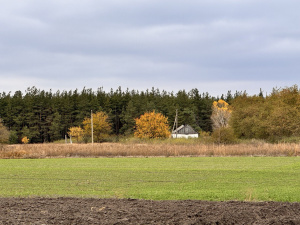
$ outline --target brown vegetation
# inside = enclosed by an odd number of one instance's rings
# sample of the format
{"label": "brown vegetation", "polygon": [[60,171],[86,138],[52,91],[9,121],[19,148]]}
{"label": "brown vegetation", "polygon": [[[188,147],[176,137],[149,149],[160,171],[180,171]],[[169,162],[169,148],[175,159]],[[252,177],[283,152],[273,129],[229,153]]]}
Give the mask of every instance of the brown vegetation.
{"label": "brown vegetation", "polygon": [[229,145],[199,144],[175,144],[167,143],[147,144],[127,143],[98,143],[93,145],[91,144],[39,144],[17,145],[6,145],[0,146],[0,158],[37,158],[60,157],[174,157],[197,156],[300,156],[300,144],[288,143],[276,144],[272,144],[261,142],[253,142],[253,143]]}

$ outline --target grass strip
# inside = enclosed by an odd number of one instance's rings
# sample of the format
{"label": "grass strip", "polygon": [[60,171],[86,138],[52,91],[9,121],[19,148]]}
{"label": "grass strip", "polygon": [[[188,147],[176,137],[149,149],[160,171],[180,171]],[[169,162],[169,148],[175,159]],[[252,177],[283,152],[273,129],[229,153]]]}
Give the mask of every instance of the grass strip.
{"label": "grass strip", "polygon": [[300,202],[300,157],[203,157],[167,158],[82,158],[38,159],[12,159],[0,160],[0,197],[31,197],[35,196],[48,197],[86,197],[109,198],[133,198],[159,200],[180,200],[189,199],[221,201],[231,200],[262,201],[277,201]]}

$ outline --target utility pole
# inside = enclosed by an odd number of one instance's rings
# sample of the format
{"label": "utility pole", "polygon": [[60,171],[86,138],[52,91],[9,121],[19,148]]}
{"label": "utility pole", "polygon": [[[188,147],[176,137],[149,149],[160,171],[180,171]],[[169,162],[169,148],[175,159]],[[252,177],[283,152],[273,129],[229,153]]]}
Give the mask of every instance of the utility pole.
{"label": "utility pole", "polygon": [[176,120],[175,118],[176,122],[176,137],[177,139],[177,134],[178,130],[177,132],[178,126],[178,109],[176,109]]}
{"label": "utility pole", "polygon": [[177,139],[177,135],[178,121],[178,109],[176,109],[176,114],[174,123],[173,128],[172,132],[173,131],[175,130],[176,137]]}
{"label": "utility pole", "polygon": [[117,134],[116,140],[118,143],[119,139],[119,119],[117,113],[117,108],[115,105],[115,117],[116,131],[116,136]]}
{"label": "utility pole", "polygon": [[94,142],[93,137],[93,114],[91,109],[91,132],[92,144],[92,146]]}

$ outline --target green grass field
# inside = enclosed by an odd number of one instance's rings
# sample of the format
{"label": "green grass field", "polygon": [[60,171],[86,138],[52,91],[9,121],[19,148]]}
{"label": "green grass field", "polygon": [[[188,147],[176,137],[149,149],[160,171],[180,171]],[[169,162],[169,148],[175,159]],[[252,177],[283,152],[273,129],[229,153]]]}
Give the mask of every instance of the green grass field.
{"label": "green grass field", "polygon": [[35,196],[52,197],[68,196],[73,197],[122,198],[134,198],[160,200],[174,199],[179,200],[185,199],[214,200],[220,201],[227,200],[268,201],[279,201],[300,202],[300,157],[192,157],[190,158],[73,158],[51,159],[12,159],[0,160],[0,197],[31,197]]}

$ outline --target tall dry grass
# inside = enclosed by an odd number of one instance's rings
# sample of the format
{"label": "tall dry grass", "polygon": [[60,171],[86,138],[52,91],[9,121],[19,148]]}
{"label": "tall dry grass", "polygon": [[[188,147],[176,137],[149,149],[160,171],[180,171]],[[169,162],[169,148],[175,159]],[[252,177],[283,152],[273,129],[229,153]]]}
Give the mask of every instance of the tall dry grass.
{"label": "tall dry grass", "polygon": [[69,157],[156,157],[160,156],[165,157],[203,156],[300,156],[300,144],[287,143],[283,144],[256,143],[248,144],[223,145],[205,144],[182,144],[160,143],[156,144],[118,143],[102,143],[100,144],[38,144],[16,145],[5,145],[0,148],[0,158],[34,158]]}

